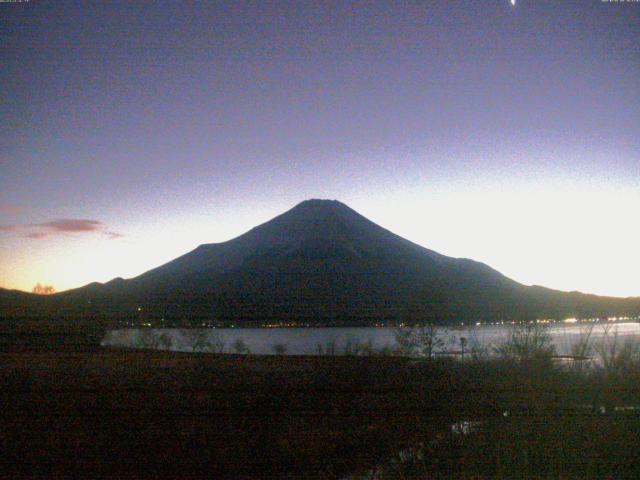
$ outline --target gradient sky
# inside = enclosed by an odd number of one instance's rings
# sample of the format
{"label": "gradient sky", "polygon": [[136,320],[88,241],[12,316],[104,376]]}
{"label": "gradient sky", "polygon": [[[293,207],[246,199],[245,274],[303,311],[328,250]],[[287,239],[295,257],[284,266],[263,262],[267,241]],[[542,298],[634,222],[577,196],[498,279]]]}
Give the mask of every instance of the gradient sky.
{"label": "gradient sky", "polygon": [[190,2],[184,1],[72,2],[31,0],[24,3],[0,3],[0,287],[31,290],[38,281],[62,290],[117,277],[132,277],[205,243],[225,241],[309,198],[337,198],[393,232],[443,254],[483,261],[517,281],[562,289],[623,296],[640,295],[640,2],[518,0],[514,8],[509,0],[337,2]]}

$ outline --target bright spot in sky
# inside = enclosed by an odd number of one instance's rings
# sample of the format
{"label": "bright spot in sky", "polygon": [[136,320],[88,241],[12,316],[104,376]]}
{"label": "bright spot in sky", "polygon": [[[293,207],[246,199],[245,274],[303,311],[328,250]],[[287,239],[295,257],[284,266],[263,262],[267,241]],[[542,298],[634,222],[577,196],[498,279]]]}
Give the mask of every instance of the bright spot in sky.
{"label": "bright spot in sky", "polygon": [[512,181],[502,183],[466,184],[431,185],[427,188],[406,189],[400,194],[383,195],[351,203],[360,213],[389,230],[436,252],[454,257],[470,258],[485,263],[510,278],[528,285],[538,285],[568,291],[576,290],[614,296],[638,296],[637,272],[640,265],[636,244],[640,228],[628,220],[640,201],[640,194],[634,188],[594,186],[576,181],[571,186],[562,181],[547,180],[545,186]]}
{"label": "bright spot in sky", "polygon": [[510,0],[511,5],[514,6],[516,5],[516,0]]}

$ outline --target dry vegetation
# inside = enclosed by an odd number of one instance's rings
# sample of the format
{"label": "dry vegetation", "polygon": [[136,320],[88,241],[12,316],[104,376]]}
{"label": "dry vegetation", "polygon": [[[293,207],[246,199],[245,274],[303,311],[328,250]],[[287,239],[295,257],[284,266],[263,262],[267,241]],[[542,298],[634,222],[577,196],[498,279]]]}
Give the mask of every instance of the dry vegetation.
{"label": "dry vegetation", "polygon": [[90,472],[90,477],[143,477],[272,478],[297,476],[331,478],[360,470],[393,453],[389,446],[396,442],[410,442],[415,433],[406,418],[433,409],[418,398],[416,388],[402,372],[408,367],[403,359],[329,357],[306,358],[107,351],[90,353],[25,353],[5,354],[0,357],[0,395],[5,408],[1,415],[0,441],[3,448],[3,472],[8,475],[81,476]]}
{"label": "dry vegetation", "polygon": [[[636,478],[640,472],[637,433],[640,429],[640,354],[636,343],[610,335],[597,344],[587,334],[579,352],[602,359],[588,368],[554,362],[544,331],[516,330],[494,355],[468,355],[466,362],[425,357],[421,360],[392,356],[366,354],[368,343],[351,342],[351,355],[301,357],[101,350],[86,352],[6,353],[0,356],[0,398],[5,407],[0,416],[0,440],[4,476],[147,478],[344,478],[351,475],[357,478]],[[333,350],[329,344],[322,353]]]}

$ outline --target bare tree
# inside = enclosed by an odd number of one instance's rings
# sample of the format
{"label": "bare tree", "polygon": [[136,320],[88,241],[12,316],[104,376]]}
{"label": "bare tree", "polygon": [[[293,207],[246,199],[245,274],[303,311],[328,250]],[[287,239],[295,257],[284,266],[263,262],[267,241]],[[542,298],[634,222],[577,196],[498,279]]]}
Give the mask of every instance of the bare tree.
{"label": "bare tree", "polygon": [[157,332],[152,329],[148,328],[140,329],[134,343],[135,347],[137,348],[154,350],[159,349],[160,343],[161,342],[160,337]]}
{"label": "bare tree", "polygon": [[545,326],[537,324],[528,324],[526,325],[516,325],[510,330],[507,338],[504,342],[494,348],[494,352],[500,357],[526,363],[533,361],[540,362],[548,362],[555,353],[555,346],[553,345],[551,336],[548,330]]}
{"label": "bare tree", "polygon": [[223,334],[215,330],[213,330],[209,335],[209,342],[211,347],[211,351],[218,353],[223,353],[225,348],[226,341]]}
{"label": "bare tree", "polygon": [[319,342],[316,345],[316,350],[318,355],[325,355],[332,356],[336,355],[336,345],[337,343],[336,338],[333,337],[325,342],[325,345]]}
{"label": "bare tree", "polygon": [[159,343],[163,348],[165,350],[170,350],[173,344],[173,339],[167,332],[163,332],[159,337]]}
{"label": "bare tree", "polygon": [[439,331],[439,327],[430,321],[424,323],[411,326],[403,326],[396,329],[395,334],[395,339],[399,350],[399,354],[403,356],[412,356],[418,354],[425,357],[429,360],[433,358],[435,352],[442,349],[445,344],[444,340],[438,335]]}
{"label": "bare tree", "polygon": [[182,337],[186,345],[194,352],[202,352],[206,350],[209,350],[212,346],[211,342],[208,341],[208,331],[205,329],[194,329],[187,328],[179,330]]}
{"label": "bare tree", "polygon": [[417,340],[419,350],[422,355],[428,359],[432,359],[435,352],[442,349],[445,344],[444,339],[438,336],[438,327],[431,321],[419,326],[414,329]]}
{"label": "bare tree", "polygon": [[402,356],[413,356],[415,353],[418,346],[417,339],[415,335],[412,327],[401,326],[397,328],[394,333],[395,340],[398,348],[398,353]]}
{"label": "bare tree", "polygon": [[600,367],[608,374],[623,375],[633,372],[637,372],[640,365],[640,341],[636,338],[632,336],[620,338],[617,327],[611,331],[611,326],[607,325],[603,327],[604,334],[594,346],[593,348],[598,358]]}
{"label": "bare tree", "polygon": [[444,339],[439,334],[440,328],[437,324],[438,318],[445,318],[445,313],[442,301],[434,298],[429,301],[415,301],[406,305],[405,309],[402,313],[402,325],[396,329],[395,335],[395,339],[399,349],[398,354],[406,356],[413,356],[417,354],[425,357],[431,361],[435,352],[442,349],[445,345]]}

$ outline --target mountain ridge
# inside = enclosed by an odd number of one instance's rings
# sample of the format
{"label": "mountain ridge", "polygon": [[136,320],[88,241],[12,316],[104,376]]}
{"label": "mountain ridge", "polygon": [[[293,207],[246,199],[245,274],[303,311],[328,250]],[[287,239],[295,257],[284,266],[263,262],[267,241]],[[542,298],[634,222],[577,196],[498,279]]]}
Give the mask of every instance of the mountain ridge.
{"label": "mountain ridge", "polygon": [[103,284],[95,283],[45,297],[0,294],[0,315],[25,314],[93,318],[142,318],[174,322],[193,323],[204,319],[224,323],[252,324],[293,322],[328,325],[377,323],[424,319],[446,322],[459,321],[578,317],[640,313],[640,297],[623,299],[554,290],[543,287],[522,285],[483,263],[469,259],[448,257],[410,241],[376,224],[339,201],[312,198],[226,242],[203,244],[173,260],[130,279],[115,278]]}

